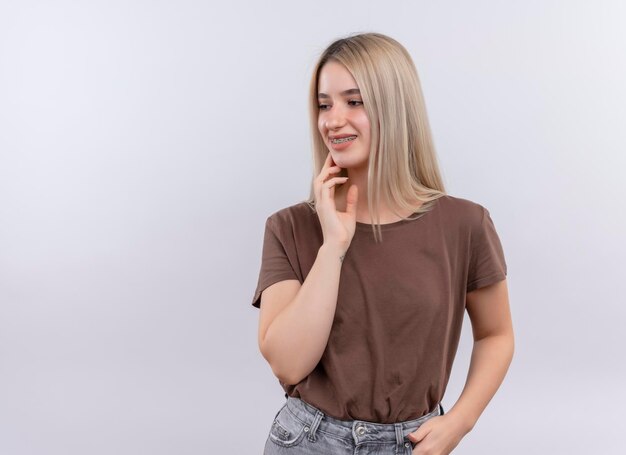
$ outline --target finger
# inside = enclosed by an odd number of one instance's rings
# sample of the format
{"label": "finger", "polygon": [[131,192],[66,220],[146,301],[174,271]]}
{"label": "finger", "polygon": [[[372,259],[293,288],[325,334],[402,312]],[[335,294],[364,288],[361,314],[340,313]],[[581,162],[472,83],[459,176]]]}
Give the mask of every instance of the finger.
{"label": "finger", "polygon": [[334,198],[334,185],[345,182],[348,177],[335,177],[328,180],[322,184],[321,196],[324,201],[328,198]]}
{"label": "finger", "polygon": [[326,172],[322,172],[318,177],[319,183],[322,185],[330,180],[329,178],[331,175],[341,171],[341,168],[338,166],[334,166],[331,168],[327,168]]}
{"label": "finger", "polygon": [[428,432],[426,428],[422,424],[415,432],[411,433],[408,435],[410,440],[415,443],[419,442],[426,436]]}
{"label": "finger", "polygon": [[337,184],[345,182],[348,178],[349,177],[333,177],[323,183],[323,186],[329,189],[332,189]]}
{"label": "finger", "polygon": [[329,193],[330,199],[331,197],[334,202],[336,184],[337,185],[343,183],[347,181],[348,177],[337,177],[330,179],[335,183],[330,186],[330,191]]}
{"label": "finger", "polygon": [[332,165],[332,156],[330,152],[328,152],[324,164],[322,168],[322,170],[324,170]]}
{"label": "finger", "polygon": [[338,166],[335,166],[328,168],[325,176],[324,177],[325,179],[329,177],[331,175],[329,174],[337,173],[341,171],[341,168]]}
{"label": "finger", "polygon": [[319,198],[319,199],[322,204],[326,204],[327,202],[327,197],[328,193],[325,186],[325,182],[323,180],[318,184]]}
{"label": "finger", "polygon": [[328,174],[327,170],[329,169],[329,165],[331,160],[331,156],[330,152],[326,155],[326,159],[319,174],[315,177],[314,182],[314,189],[316,197],[319,201],[321,194],[320,196],[321,189],[320,185],[323,183],[325,179]]}
{"label": "finger", "polygon": [[336,168],[340,170],[342,169],[338,166],[333,164],[332,167],[330,161],[329,163],[330,157],[330,153],[329,153],[325,162],[315,180],[319,180],[323,182],[326,177],[327,177],[330,170]]}
{"label": "finger", "polygon": [[348,190],[346,197],[346,212],[352,216],[356,217],[356,208],[358,197],[358,189],[357,185],[351,185]]}

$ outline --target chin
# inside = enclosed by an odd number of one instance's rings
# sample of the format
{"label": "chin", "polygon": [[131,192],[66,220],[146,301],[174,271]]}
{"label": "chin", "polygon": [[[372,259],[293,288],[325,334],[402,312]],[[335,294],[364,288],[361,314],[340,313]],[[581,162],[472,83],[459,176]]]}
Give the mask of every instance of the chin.
{"label": "chin", "polygon": [[358,156],[358,154],[354,154],[348,151],[342,152],[331,151],[334,163],[337,165],[344,168],[352,168],[366,166],[368,161],[367,158],[363,158]]}

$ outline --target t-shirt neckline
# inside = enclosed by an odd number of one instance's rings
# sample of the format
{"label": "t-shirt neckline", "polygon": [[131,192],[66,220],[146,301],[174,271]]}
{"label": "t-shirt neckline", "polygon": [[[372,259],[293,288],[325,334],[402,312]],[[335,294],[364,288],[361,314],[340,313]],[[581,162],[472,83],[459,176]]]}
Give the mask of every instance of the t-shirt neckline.
{"label": "t-shirt neckline", "polygon": [[[415,219],[403,219],[390,223],[380,224],[380,228],[382,232],[391,229],[420,220],[426,215],[437,207],[440,197],[433,201],[433,205],[431,206],[429,210],[421,214]],[[368,223],[357,222],[356,223],[356,229],[360,231],[372,231],[372,225]],[[410,217],[416,216],[417,212],[415,212],[410,215]]]}

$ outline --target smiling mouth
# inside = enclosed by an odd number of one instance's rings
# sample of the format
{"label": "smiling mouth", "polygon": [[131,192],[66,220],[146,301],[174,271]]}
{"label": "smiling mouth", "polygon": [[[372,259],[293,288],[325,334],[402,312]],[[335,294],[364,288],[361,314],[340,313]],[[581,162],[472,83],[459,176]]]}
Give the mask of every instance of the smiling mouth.
{"label": "smiling mouth", "polygon": [[331,139],[330,142],[334,144],[338,144],[354,140],[356,139],[356,136],[350,136],[348,137],[336,139]]}

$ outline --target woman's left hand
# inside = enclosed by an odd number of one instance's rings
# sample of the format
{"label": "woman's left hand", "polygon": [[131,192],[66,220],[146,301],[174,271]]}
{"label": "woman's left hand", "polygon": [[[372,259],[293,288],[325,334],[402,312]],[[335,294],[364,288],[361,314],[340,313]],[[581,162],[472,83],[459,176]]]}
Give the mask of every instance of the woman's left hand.
{"label": "woman's left hand", "polygon": [[462,439],[469,431],[466,424],[454,415],[450,414],[444,414],[429,419],[414,432],[409,434],[408,437],[413,443],[417,443],[412,452],[413,455],[449,455]]}

